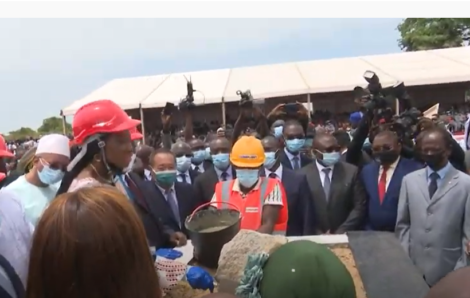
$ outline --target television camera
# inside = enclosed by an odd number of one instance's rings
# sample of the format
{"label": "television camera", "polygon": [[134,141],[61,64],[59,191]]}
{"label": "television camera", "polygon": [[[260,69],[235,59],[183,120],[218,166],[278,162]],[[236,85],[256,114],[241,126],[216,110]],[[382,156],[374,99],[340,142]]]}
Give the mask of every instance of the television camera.
{"label": "television camera", "polygon": [[246,90],[245,92],[240,91],[242,90],[238,90],[237,89],[236,94],[240,96],[240,104],[239,102],[240,107],[246,108],[250,108],[253,107],[253,97],[250,90]]}
{"label": "television camera", "polygon": [[180,102],[178,106],[180,110],[190,110],[194,108],[195,107],[194,100],[194,95],[193,95],[196,90],[193,87],[192,81],[191,80],[191,76],[189,80],[184,76],[187,82],[187,94]]}
{"label": "television camera", "polygon": [[[363,112],[373,113],[376,126],[379,119],[383,119],[386,124],[401,137],[408,137],[413,135],[413,127],[417,124],[418,120],[422,113],[412,106],[410,97],[406,91],[405,84],[400,81],[391,86],[386,87],[382,87],[379,77],[373,71],[367,70],[363,76],[368,84],[366,88],[358,86],[354,88],[354,101],[360,104]],[[394,116],[393,108],[395,103],[395,99],[399,100],[399,104],[403,111],[399,115]]]}

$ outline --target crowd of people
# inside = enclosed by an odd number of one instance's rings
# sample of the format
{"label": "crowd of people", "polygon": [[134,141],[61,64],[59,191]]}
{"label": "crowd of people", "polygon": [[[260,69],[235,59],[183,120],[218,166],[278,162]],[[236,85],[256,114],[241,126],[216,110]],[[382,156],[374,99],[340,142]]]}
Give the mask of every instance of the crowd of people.
{"label": "crowd of people", "polygon": [[[281,103],[266,116],[258,106],[241,106],[239,116],[232,126],[220,127],[214,122],[207,133],[194,127],[191,110],[185,112],[185,128],[179,132],[172,128],[172,115],[161,113],[161,132],[144,144],[142,134],[136,129],[141,122],[130,117],[111,100],[98,100],[82,106],[77,112],[72,123],[73,139],[59,134],[45,135],[29,148],[13,148],[0,138],[0,297],[36,298],[105,297],[160,297],[182,279],[196,289],[214,290],[214,279],[204,268],[177,262],[181,254],[172,248],[185,245],[191,235],[184,224],[186,219],[201,204],[220,209],[235,207],[242,213],[241,228],[274,235],[295,236],[342,234],[352,231],[379,231],[393,233],[428,285],[432,287],[453,271],[467,266],[470,237],[470,180],[464,152],[440,117],[421,118],[414,128],[413,138],[408,140],[367,109],[352,113],[347,120],[333,121],[328,113],[319,111],[312,115],[299,103],[294,110]],[[239,292],[240,297],[259,297],[264,298],[293,297],[281,289],[292,289],[289,280],[273,279],[271,287]],[[307,244],[289,245],[279,263],[291,262],[292,250],[313,257],[331,258],[322,248]],[[331,271],[338,294],[330,293],[331,298],[343,297],[337,289],[350,288],[351,278],[337,278],[345,272]],[[299,298],[313,297],[315,293],[304,290]]]}

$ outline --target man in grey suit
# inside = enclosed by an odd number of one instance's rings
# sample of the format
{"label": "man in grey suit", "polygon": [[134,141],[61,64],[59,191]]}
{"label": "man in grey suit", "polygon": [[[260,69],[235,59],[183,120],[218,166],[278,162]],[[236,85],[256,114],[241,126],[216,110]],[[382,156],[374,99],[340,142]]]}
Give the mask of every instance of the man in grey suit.
{"label": "man in grey suit", "polygon": [[468,259],[464,248],[470,237],[470,176],[455,169],[448,160],[451,150],[451,135],[442,128],[430,128],[419,135],[416,146],[427,166],[426,168],[410,173],[403,178],[399,199],[396,229],[395,231],[403,247],[415,265],[422,273],[427,283],[432,286],[449,273],[468,264]]}

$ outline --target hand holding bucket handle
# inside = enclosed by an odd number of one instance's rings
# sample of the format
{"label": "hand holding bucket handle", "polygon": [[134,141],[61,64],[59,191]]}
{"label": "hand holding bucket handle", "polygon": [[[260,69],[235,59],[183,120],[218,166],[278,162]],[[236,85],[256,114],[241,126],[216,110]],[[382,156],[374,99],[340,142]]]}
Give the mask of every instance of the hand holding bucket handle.
{"label": "hand holding bucket handle", "polygon": [[191,215],[188,216],[186,220],[188,222],[190,222],[195,214],[203,208],[210,205],[220,203],[230,205],[232,208],[233,206],[235,210],[239,212],[240,216],[240,218],[242,217],[241,212],[238,206],[232,203],[228,202],[214,202],[210,201],[212,202],[208,202],[201,205],[194,210]]}

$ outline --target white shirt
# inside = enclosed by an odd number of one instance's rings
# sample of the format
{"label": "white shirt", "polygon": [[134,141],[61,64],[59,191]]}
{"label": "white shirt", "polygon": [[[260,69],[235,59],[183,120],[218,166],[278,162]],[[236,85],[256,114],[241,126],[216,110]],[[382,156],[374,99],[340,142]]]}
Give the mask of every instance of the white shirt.
{"label": "white shirt", "polygon": [[[400,159],[400,157],[392,164],[391,164],[387,170],[386,175],[386,186],[385,190],[387,191],[388,187],[395,170]],[[378,179],[378,183],[380,183],[380,179],[384,169],[383,170],[383,166],[380,166],[379,171]]]}
{"label": "white shirt", "polygon": [[[226,170],[225,172],[227,173],[227,179],[225,180],[233,180],[232,169],[230,165]],[[222,171],[214,167],[214,171],[215,170],[219,181],[223,181],[222,174],[225,171]]]}
{"label": "white shirt", "polygon": [[[184,182],[190,184],[192,184],[191,178],[189,174],[189,170],[185,171],[187,172],[179,172],[178,170],[177,175],[177,181],[180,182]],[[183,175],[186,179],[185,179],[186,181],[183,180]]]}
{"label": "white shirt", "polygon": [[49,204],[56,196],[57,191],[60,185],[60,182],[55,184],[44,187],[39,187],[29,183],[26,179],[24,174],[5,188],[5,189],[12,192],[19,199],[23,206],[27,220],[34,226],[36,226],[37,222],[45,209]]}
{"label": "white shirt", "polygon": [[316,162],[315,160],[318,169],[322,185],[323,187],[326,175],[323,171],[323,169],[328,168],[332,169],[331,170],[328,175],[331,183],[332,179],[332,175],[334,168],[334,166],[326,167],[322,165],[316,160]]}
{"label": "white shirt", "polygon": [[294,155],[285,148],[284,147],[284,151],[290,162],[293,170],[294,168],[295,170],[295,163],[294,158],[297,157],[298,159],[298,163],[300,168],[302,168],[301,157],[300,153],[296,155]]}
{"label": "white shirt", "polygon": [[278,168],[273,172],[268,169],[265,169],[265,173],[266,177],[269,177],[270,174],[273,173],[276,175],[278,180],[282,182],[282,175],[283,171],[282,164],[280,164]]}
{"label": "white shirt", "polygon": [[146,179],[146,180],[151,181],[152,179],[151,171],[147,169],[144,169],[144,175]]}
{"label": "white shirt", "polygon": [[[202,162],[201,164],[197,166],[198,168],[198,172],[203,173],[204,173],[204,167]],[[191,164],[191,167],[194,171],[196,167],[196,165],[192,164]]]}

